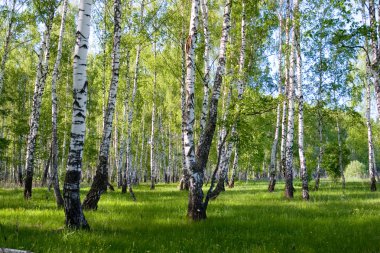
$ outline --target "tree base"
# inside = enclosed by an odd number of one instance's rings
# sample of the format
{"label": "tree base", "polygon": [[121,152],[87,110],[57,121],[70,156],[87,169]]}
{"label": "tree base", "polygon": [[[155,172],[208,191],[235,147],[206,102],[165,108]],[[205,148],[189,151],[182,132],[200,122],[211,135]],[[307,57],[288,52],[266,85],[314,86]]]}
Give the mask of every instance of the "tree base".
{"label": "tree base", "polygon": [[274,192],[276,183],[276,179],[273,177],[271,177],[269,183],[268,188],[268,192]]}

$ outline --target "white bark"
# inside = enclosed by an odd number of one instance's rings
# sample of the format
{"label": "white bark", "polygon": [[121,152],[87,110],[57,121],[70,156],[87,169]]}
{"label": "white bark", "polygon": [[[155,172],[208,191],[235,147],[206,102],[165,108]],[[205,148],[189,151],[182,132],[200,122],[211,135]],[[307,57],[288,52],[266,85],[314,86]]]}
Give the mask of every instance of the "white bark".
{"label": "white bark", "polygon": [[68,5],[68,0],[63,0],[62,13],[60,29],[56,59],[53,70],[51,87],[52,107],[52,163],[51,167],[52,171],[52,179],[54,186],[54,190],[57,206],[59,207],[63,206],[63,201],[60,190],[59,186],[58,169],[58,144],[57,127],[58,107],[57,94],[56,90],[58,74],[62,54],[63,36],[64,38],[65,28],[66,16]]}
{"label": "white bark", "polygon": [[[140,57],[141,49],[141,45],[140,43],[137,47],[134,76],[133,83],[133,88],[132,95],[129,108],[128,119],[127,137],[126,152],[126,161],[125,168],[127,179],[126,177],[126,182],[124,182],[125,186],[123,187],[128,187],[131,192],[131,184],[130,179],[131,181],[132,163],[131,145],[132,141],[132,125],[134,109],[134,103],[137,91],[139,71]],[[143,17],[145,2],[145,0],[142,0],[141,4],[140,17],[140,23],[141,25],[143,21]]]}
{"label": "white bark", "polygon": [[[294,27],[295,23],[294,18],[294,12],[293,10],[293,15],[292,28],[290,32],[291,41],[290,50],[289,81],[288,86],[289,84],[288,93],[288,120],[287,125],[286,148],[286,167],[285,178],[286,184],[285,189],[285,193],[288,198],[293,198],[293,152],[294,130],[294,101],[295,83],[294,76],[295,54],[294,50],[295,44],[295,31]],[[294,0],[294,9],[298,6],[298,0]]]}
{"label": "white bark", "polygon": [[194,99],[195,73],[195,45],[197,37],[198,17],[199,4],[199,0],[192,0],[191,13],[189,32],[185,47],[186,55],[186,91],[185,114],[185,118],[186,120],[184,130],[184,139],[185,159],[187,168],[191,168],[195,162],[195,156],[194,133],[194,125],[195,115],[194,108],[195,110]]}
{"label": "white bark", "polygon": [[[246,19],[245,10],[245,1],[243,0],[242,3],[242,8],[241,31],[241,42],[239,62],[239,70],[237,83],[238,97],[239,100],[242,100],[245,87],[244,78],[245,57],[246,45],[246,24],[245,17]],[[222,153],[220,167],[221,172],[220,177],[226,182],[228,182],[228,171],[234,143],[231,141],[229,141],[226,146],[224,153]],[[231,132],[232,137],[237,135],[236,127],[236,122],[234,122]],[[228,106],[231,99],[232,92],[232,88],[230,87],[228,98]],[[219,183],[222,184],[222,180],[219,180]],[[229,109],[227,105],[226,111]],[[226,136],[223,136],[223,140],[224,138]]]}
{"label": "white bark", "polygon": [[104,127],[102,135],[102,140],[100,145],[97,168],[93,183],[83,203],[83,207],[87,209],[96,209],[101,195],[107,188],[108,180],[108,163],[110,146],[113,126],[113,120],[116,103],[116,98],[118,87],[119,78],[120,58],[121,23],[121,0],[114,0],[114,31],[112,55],[112,74],[110,87],[108,97],[108,102],[103,125]]}
{"label": "white bark", "polygon": [[[150,149],[150,156],[151,176],[151,185],[150,189],[154,189],[155,187],[155,183],[157,170],[155,160],[155,137],[154,139],[155,133],[155,122],[156,106],[155,102],[156,86],[156,78],[157,76],[156,67],[154,67],[154,71],[153,90],[153,102],[152,109],[151,128]],[[156,42],[154,42],[154,58],[156,61]]]}
{"label": "white bark", "polygon": [[204,95],[203,99],[201,115],[200,124],[200,134],[201,136],[203,132],[206,124],[207,117],[207,113],[209,101],[209,89],[210,75],[211,67],[209,58],[209,54],[211,50],[210,31],[209,33],[208,22],[208,8],[207,4],[208,0],[200,0],[201,6],[203,24],[205,44],[205,49],[203,57],[204,57],[204,66],[203,87]]}
{"label": "white bark", "polygon": [[[270,192],[274,191],[276,179],[276,157],[278,144],[280,124],[281,118],[281,103],[279,103],[277,107],[276,115],[276,124],[274,138],[272,145],[271,152],[270,168],[269,177],[270,177],[268,189]],[[279,5],[278,17],[279,21],[278,48],[278,65],[279,63],[278,70],[279,77],[278,82],[278,89],[279,97],[282,93],[282,78],[283,80],[282,71],[282,22],[283,22],[282,18],[282,14],[283,0],[280,0]]]}
{"label": "white bark", "polygon": [[28,138],[26,157],[26,167],[25,165],[26,173],[25,183],[24,198],[30,198],[32,194],[32,185],[34,165],[34,158],[35,148],[39,124],[40,113],[41,109],[42,97],[45,86],[48,69],[48,66],[50,54],[50,36],[53,18],[54,18],[54,13],[51,13],[49,19],[50,19],[47,24],[39,55],[39,61],[37,69],[37,76],[35,82],[35,87],[34,91],[33,100],[32,110],[29,123],[30,127]]}
{"label": "white bark", "polygon": [[73,74],[73,98],[74,96],[71,133],[70,146],[63,193],[66,219],[66,226],[78,228],[87,228],[89,227],[82,211],[79,192],[81,175],[83,146],[84,146],[86,110],[87,102],[87,85],[88,85],[86,72],[87,64],[88,43],[90,32],[91,12],[92,0],[81,0],[79,6],[78,23],[76,37],[76,44],[74,53]]}
{"label": "white bark", "polygon": [[298,140],[299,152],[300,168],[300,172],[302,183],[302,196],[304,200],[309,200],[308,181],[308,177],[306,164],[306,160],[304,152],[304,130],[303,109],[303,105],[304,101],[303,98],[302,75],[302,59],[301,46],[300,41],[301,43],[300,22],[300,15],[298,1],[296,1],[295,10],[295,23],[294,30],[295,28],[296,55],[296,71],[298,87]]}

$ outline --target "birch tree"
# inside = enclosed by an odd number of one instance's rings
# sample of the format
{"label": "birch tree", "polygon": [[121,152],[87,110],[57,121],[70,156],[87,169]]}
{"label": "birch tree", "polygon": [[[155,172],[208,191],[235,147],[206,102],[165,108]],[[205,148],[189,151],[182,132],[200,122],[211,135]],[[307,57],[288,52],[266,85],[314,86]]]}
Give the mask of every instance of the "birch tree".
{"label": "birch tree", "polygon": [[102,141],[100,146],[97,169],[91,188],[86,197],[83,203],[83,208],[97,210],[97,205],[101,195],[106,189],[108,184],[108,167],[107,169],[112,130],[114,113],[115,109],[119,78],[120,58],[121,21],[121,0],[114,0],[114,32],[112,56],[112,75],[108,99],[107,109],[104,120],[104,127],[102,137]]}
{"label": "birch tree", "polygon": [[[132,161],[131,147],[132,143],[132,127],[134,107],[134,103],[137,91],[138,84],[139,70],[140,63],[141,43],[137,47],[136,53],[135,68],[134,74],[133,83],[132,97],[131,97],[128,115],[127,139],[126,146],[126,156],[125,171],[126,179],[123,183],[123,187],[122,192],[126,193],[126,187],[128,189],[134,199],[133,189],[131,183]],[[145,4],[145,0],[142,0],[141,4],[140,15],[140,31],[142,26],[143,21]]]}
{"label": "birch tree", "polygon": [[[239,62],[239,68],[237,84],[238,96],[238,100],[242,100],[245,86],[244,81],[244,68],[246,51],[246,25],[245,4],[244,0],[242,2],[242,8],[241,31],[241,42]],[[219,171],[219,178],[218,183],[211,197],[214,198],[222,191],[224,190],[224,182],[227,182],[228,169],[230,162],[230,156],[231,158],[234,142],[230,140],[226,146],[225,151],[221,155]],[[231,135],[234,137],[237,135],[236,124],[236,120],[232,127]],[[233,89],[230,89],[228,97],[230,98]],[[227,133],[224,133],[222,140],[226,138]]]}
{"label": "birch tree", "polygon": [[291,40],[290,49],[290,58],[288,92],[287,96],[288,102],[288,120],[287,125],[286,148],[286,159],[285,182],[285,196],[288,198],[293,198],[293,190],[294,192],[293,183],[293,152],[294,130],[294,110],[295,112],[294,103],[295,83],[294,76],[295,54],[295,20],[294,18],[295,12],[298,8],[298,0],[295,0],[293,9],[292,14],[292,27],[290,33],[290,42]]}
{"label": "birch tree", "polygon": [[[226,54],[228,39],[230,28],[230,20],[232,0],[226,0],[224,9],[222,35],[220,42],[219,56],[216,70],[208,115],[208,118],[204,133],[200,138],[194,162],[191,165],[190,169],[191,173],[188,209],[188,216],[194,220],[201,220],[206,218],[206,212],[209,199],[207,196],[204,202],[203,201],[204,196],[202,191],[204,173],[208,160],[210,150],[216,126],[218,110],[218,103],[220,95],[220,90],[225,72]],[[193,4],[197,5],[196,0],[193,0]],[[187,109],[191,104],[187,103],[186,105]],[[192,14],[192,20],[194,17]]]}
{"label": "birch tree", "polygon": [[211,49],[211,45],[209,28],[208,21],[208,0],[200,0],[203,25],[205,45],[204,56],[203,54],[204,62],[203,87],[204,96],[203,97],[202,109],[200,123],[200,133],[202,134],[204,130],[206,124],[207,116],[207,112],[209,101],[209,90],[210,74],[211,68],[209,56]]}
{"label": "birch tree", "polygon": [[[150,152],[150,156],[151,176],[151,184],[150,188],[151,190],[155,189],[156,174],[155,151],[155,137],[154,139],[155,133],[155,123],[156,105],[155,101],[156,95],[156,84],[157,78],[156,65],[154,67],[153,91],[153,95],[152,116],[151,125]],[[156,40],[154,43],[154,59],[155,65],[156,63],[156,53],[157,55],[156,48]]]}
{"label": "birch tree", "polygon": [[298,140],[300,167],[300,172],[302,183],[302,196],[304,200],[309,200],[308,177],[304,147],[304,122],[303,105],[304,101],[303,97],[302,76],[302,59],[301,46],[300,17],[299,4],[297,0],[296,1],[294,18],[295,22],[294,29],[295,29],[296,65],[296,72],[298,88]]}
{"label": "birch tree", "polygon": [[39,126],[39,122],[41,110],[42,97],[44,90],[48,71],[48,67],[50,55],[50,39],[52,24],[54,16],[54,11],[55,11],[53,7],[49,7],[48,19],[45,24],[45,30],[40,49],[34,90],[32,110],[29,123],[30,128],[27,141],[26,162],[25,169],[26,171],[24,193],[24,198],[31,198],[32,194],[32,186],[34,170],[34,164],[36,143],[38,130]]}
{"label": "birch tree", "polygon": [[70,228],[81,228],[88,229],[89,226],[84,216],[80,200],[80,186],[82,163],[82,159],[85,131],[85,126],[87,103],[87,95],[88,85],[86,69],[87,69],[87,60],[88,46],[90,31],[91,14],[92,0],[80,0],[79,7],[78,22],[76,36],[76,43],[74,52],[73,75],[73,99],[74,97],[71,131],[70,145],[64,185],[63,190],[65,217],[66,215],[66,226]]}
{"label": "birch tree", "polygon": [[52,157],[52,165],[51,163],[52,174],[51,179],[53,183],[53,187],[55,195],[56,201],[58,207],[63,207],[63,199],[60,191],[58,173],[58,145],[57,124],[58,110],[57,91],[56,93],[57,88],[57,84],[58,74],[60,63],[62,56],[62,50],[63,40],[65,29],[66,16],[68,5],[68,0],[63,0],[62,13],[60,29],[58,43],[57,54],[56,59],[53,70],[51,87],[52,107],[52,151],[51,149]]}
{"label": "birch tree", "polygon": [[[279,134],[281,117],[281,103],[279,103],[277,107],[276,116],[276,124],[274,138],[271,150],[271,157],[269,171],[270,169],[269,176],[269,180],[268,191],[273,192],[275,188],[276,180],[276,158],[278,143]],[[279,45],[278,50],[278,72],[279,76],[278,83],[278,92],[280,96],[282,93],[282,51],[282,21],[283,23],[282,16],[283,0],[280,0],[279,5],[278,15],[279,23],[279,28],[278,41]]]}

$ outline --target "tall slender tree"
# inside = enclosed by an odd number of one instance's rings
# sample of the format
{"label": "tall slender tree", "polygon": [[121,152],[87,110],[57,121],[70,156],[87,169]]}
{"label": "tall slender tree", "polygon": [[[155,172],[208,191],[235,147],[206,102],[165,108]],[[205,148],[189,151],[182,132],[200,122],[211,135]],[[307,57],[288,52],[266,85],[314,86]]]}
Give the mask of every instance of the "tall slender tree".
{"label": "tall slender tree", "polygon": [[41,110],[42,97],[45,87],[48,70],[50,54],[50,38],[51,32],[55,9],[52,5],[48,9],[48,17],[45,21],[45,32],[42,41],[39,54],[39,60],[37,70],[33,100],[32,110],[29,124],[30,128],[28,136],[26,156],[26,162],[25,169],[26,171],[24,193],[24,198],[29,199],[32,195],[32,186],[34,170],[34,164],[36,143],[38,130],[39,126],[39,122]]}
{"label": "tall slender tree", "polygon": [[58,73],[61,60],[62,56],[62,51],[63,41],[65,30],[66,15],[68,6],[68,0],[63,0],[62,13],[60,29],[58,43],[57,54],[56,59],[53,70],[51,87],[52,107],[52,151],[51,149],[52,157],[51,171],[52,170],[51,180],[53,183],[53,187],[55,195],[56,201],[58,207],[63,207],[63,199],[60,191],[58,173],[58,141],[57,126],[58,108],[57,89],[57,85]]}
{"label": "tall slender tree", "polygon": [[[230,20],[232,0],[226,0],[224,9],[222,33],[220,43],[219,56],[214,81],[209,110],[207,123],[203,135],[200,137],[195,158],[190,168],[191,173],[188,209],[188,216],[195,220],[201,220],[206,218],[206,211],[209,198],[206,197],[205,202],[203,202],[204,195],[202,190],[204,173],[208,160],[210,150],[215,131],[218,112],[218,103],[220,95],[220,91],[225,71],[226,55],[229,32],[231,27]],[[189,107],[189,103],[185,106]]]}
{"label": "tall slender tree", "polygon": [[88,45],[90,33],[91,14],[92,0],[81,0],[79,4],[79,9],[78,22],[76,36],[76,42],[74,54],[73,73],[73,99],[74,97],[71,131],[71,135],[69,152],[65,180],[63,190],[65,217],[66,215],[66,226],[70,228],[81,228],[88,229],[89,226],[84,216],[80,199],[80,186],[82,163],[82,158],[84,142],[87,105],[87,92],[88,88],[87,73],[87,61]]}
{"label": "tall slender tree", "polygon": [[111,140],[114,113],[115,109],[119,78],[120,58],[121,21],[121,0],[114,0],[114,32],[112,56],[112,75],[109,93],[107,108],[104,120],[104,127],[102,137],[102,141],[100,146],[97,169],[91,188],[86,197],[83,203],[83,208],[88,209],[97,209],[101,194],[106,190],[108,183],[108,166],[109,152]]}

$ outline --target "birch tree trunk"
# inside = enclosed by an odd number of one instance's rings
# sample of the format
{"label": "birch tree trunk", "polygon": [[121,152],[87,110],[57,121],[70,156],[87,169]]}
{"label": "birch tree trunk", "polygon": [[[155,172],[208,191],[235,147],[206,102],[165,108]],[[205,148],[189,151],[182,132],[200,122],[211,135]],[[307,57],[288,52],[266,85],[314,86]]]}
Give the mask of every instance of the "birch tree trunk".
{"label": "birch tree trunk", "polygon": [[[278,144],[280,124],[281,118],[281,103],[279,103],[277,107],[276,119],[276,123],[274,139],[272,144],[270,166],[268,191],[273,192],[275,188],[276,180],[276,157]],[[279,75],[278,86],[278,92],[280,96],[282,93],[282,37],[282,14],[283,0],[280,0],[279,5],[278,17],[279,21],[279,32],[278,39],[279,43],[278,54],[278,65],[279,63],[278,71]]]}
{"label": "birch tree trunk", "polygon": [[89,226],[84,216],[80,200],[80,186],[82,163],[83,146],[84,146],[86,112],[87,100],[87,92],[88,86],[86,70],[87,66],[87,62],[88,42],[90,31],[91,14],[92,0],[81,0],[79,4],[78,26],[77,27],[75,51],[74,52],[73,75],[73,99],[74,97],[70,144],[65,180],[63,190],[65,217],[66,215],[66,226],[70,228],[82,228],[89,229]]}
{"label": "birch tree trunk", "polygon": [[316,175],[315,182],[315,188],[313,188],[317,191],[319,190],[320,182],[321,167],[323,154],[323,133],[322,131],[323,129],[322,114],[320,106],[320,102],[319,101],[317,105],[318,109],[318,113],[317,111],[318,117],[318,126],[319,144],[319,149],[317,163]]}
{"label": "birch tree trunk", "polygon": [[294,130],[294,94],[295,90],[294,83],[294,76],[295,54],[294,50],[296,41],[295,40],[295,22],[294,18],[295,12],[294,10],[298,9],[298,0],[294,0],[294,6],[292,18],[292,27],[290,37],[291,37],[290,54],[289,80],[288,99],[288,119],[287,126],[286,149],[286,160],[285,183],[285,196],[288,198],[293,198],[293,190],[294,192],[293,183],[293,152]]}
{"label": "birch tree trunk", "polygon": [[280,147],[281,159],[281,170],[283,174],[284,177],[286,177],[286,150],[287,130],[287,124],[286,124],[288,120],[287,117],[288,112],[287,111],[288,105],[289,83],[289,74],[290,58],[289,53],[290,35],[289,37],[290,24],[291,20],[290,19],[290,2],[291,1],[287,0],[286,9],[286,13],[285,36],[286,42],[285,67],[285,87],[284,92],[285,98],[283,102],[282,118],[281,127],[281,143]]}
{"label": "birch tree trunk", "polygon": [[[366,120],[368,139],[368,152],[369,156],[368,165],[370,181],[371,185],[370,186],[371,191],[377,191],[376,182],[376,167],[373,140],[372,130],[371,115],[371,88],[370,79],[372,71],[371,70],[371,63],[369,58],[367,55],[366,62],[366,77],[365,81],[366,85]],[[366,7],[364,1],[362,1],[363,24],[366,25],[366,18],[365,11]],[[365,46],[368,52],[369,45],[368,47],[368,41],[366,37],[365,42]]]}
{"label": "birch tree trunk", "polygon": [[296,1],[297,5],[295,5],[295,23],[294,30],[295,28],[296,56],[297,56],[296,61],[296,68],[298,88],[298,140],[299,152],[300,168],[300,172],[302,183],[302,196],[304,200],[309,200],[308,177],[305,154],[304,153],[304,128],[303,109],[303,105],[304,101],[303,97],[302,78],[302,59],[301,46],[300,19],[300,15],[298,1]]}
{"label": "birch tree trunk", "polygon": [[98,162],[96,173],[90,190],[87,195],[83,203],[83,209],[89,209],[96,210],[102,193],[107,190],[108,180],[108,168],[107,166],[108,162],[110,145],[113,125],[113,120],[115,108],[119,77],[120,53],[121,25],[121,0],[114,0],[114,34],[112,58],[112,76],[109,93],[107,108],[104,120],[104,127],[102,137],[102,141],[100,146]]}
{"label": "birch tree trunk", "polygon": [[366,120],[368,136],[368,141],[369,161],[369,173],[371,185],[370,187],[371,191],[375,191],[377,190],[376,185],[376,173],[375,158],[374,151],[373,138],[372,131],[371,116],[370,118],[371,112],[371,89],[369,80],[367,77],[366,92]]}
{"label": "birch tree trunk", "polygon": [[[225,72],[226,54],[228,39],[230,28],[231,0],[226,0],[224,10],[222,34],[220,44],[218,63],[215,75],[212,95],[209,109],[208,118],[204,133],[200,138],[197,150],[195,162],[191,164],[190,170],[192,174],[190,180],[190,186],[188,208],[188,216],[194,220],[201,220],[206,218],[206,211],[208,202],[207,195],[204,204],[203,201],[203,189],[202,191],[204,173],[207,165],[210,150],[216,126],[217,118],[218,103],[220,95],[220,90]],[[196,0],[193,0],[193,4],[197,5]],[[188,108],[189,104],[186,105]]]}
{"label": "birch tree trunk", "polygon": [[233,165],[232,173],[229,184],[229,188],[234,188],[234,184],[236,175],[236,173],[238,166],[238,151],[236,147],[235,149]]}
{"label": "birch tree trunk", "polygon": [[130,78],[129,74],[130,66],[130,53],[128,49],[127,48],[126,59],[126,91],[123,112],[122,128],[121,139],[121,146],[119,151],[119,155],[118,164],[119,162],[118,169],[118,187],[121,187],[123,184],[123,177],[124,177],[126,181],[126,173],[125,171],[123,176],[123,169],[122,171],[123,165],[123,158],[126,148],[126,137],[124,132],[124,128],[127,123],[127,114],[129,106],[128,107],[129,103],[130,83]]}
{"label": "birch tree trunk", "polygon": [[58,143],[57,126],[58,108],[57,94],[56,90],[58,74],[62,53],[63,38],[65,31],[66,14],[67,12],[68,0],[64,0],[63,2],[61,22],[59,38],[58,43],[57,55],[53,71],[51,89],[52,105],[52,163],[51,167],[52,173],[51,180],[53,183],[53,187],[57,205],[59,207],[63,207],[63,199],[60,191],[58,173]]}
{"label": "birch tree trunk", "polygon": [[211,50],[210,34],[208,26],[208,10],[207,1],[209,0],[200,0],[202,17],[203,23],[204,34],[205,44],[205,49],[203,57],[204,57],[204,66],[203,87],[204,95],[203,99],[201,115],[200,124],[200,134],[201,136],[203,132],[206,124],[207,117],[207,113],[209,101],[209,91],[210,73],[211,67],[209,57],[209,53]]}
{"label": "birch tree trunk", "polygon": [[[134,107],[134,103],[136,95],[138,83],[139,69],[140,58],[141,48],[141,43],[137,47],[135,66],[134,81],[133,89],[130,104],[128,116],[127,140],[126,145],[126,161],[125,165],[126,179],[123,183],[123,187],[122,192],[125,193],[127,187],[133,199],[135,200],[135,195],[134,195],[131,183],[132,161],[131,147],[132,139],[132,126]],[[141,4],[140,17],[140,24],[142,24],[143,20],[144,8],[145,4],[145,0],[142,0]]]}
{"label": "birch tree trunk", "polygon": [[[150,156],[151,176],[151,184],[150,189],[153,190],[155,189],[156,174],[155,153],[155,137],[154,139],[155,131],[155,122],[156,106],[155,102],[156,94],[156,79],[157,77],[156,66],[154,66],[154,70],[153,91],[153,101],[152,110],[151,129],[150,150]],[[157,55],[156,48],[156,40],[154,43],[154,62],[156,65],[156,53]]]}
{"label": "birch tree trunk", "polygon": [[185,47],[186,55],[186,86],[185,117],[184,138],[185,160],[187,169],[194,167],[195,159],[194,130],[195,111],[194,98],[195,74],[195,46],[197,35],[197,31],[199,15],[199,0],[192,0],[191,13],[189,32]]}
{"label": "birch tree trunk", "polygon": [[16,2],[16,0],[13,0],[12,5],[11,14],[10,12],[8,27],[6,36],[5,41],[4,47],[4,51],[0,65],[0,95],[1,97],[3,87],[4,85],[4,79],[5,67],[8,57],[9,52],[9,48],[12,36],[12,31],[14,22],[14,18],[13,18],[15,10]]}
{"label": "birch tree trunk", "polygon": [[181,138],[182,160],[182,176],[180,180],[179,190],[189,190],[190,177],[190,173],[189,169],[186,164],[185,145],[184,139],[185,137],[185,131],[184,131],[186,123],[186,111],[185,113],[186,98],[186,51],[185,47],[186,43],[186,38],[184,37],[185,33],[184,21],[183,20],[182,29],[182,37],[181,41],[182,63],[181,68],[182,72],[181,79],[181,109],[182,115],[181,130]]}
{"label": "birch tree trunk", "polygon": [[42,97],[45,86],[48,69],[48,66],[50,54],[50,35],[52,26],[52,22],[54,17],[54,12],[52,11],[47,22],[46,27],[45,33],[42,42],[39,55],[39,61],[37,69],[37,76],[35,82],[35,87],[34,91],[33,100],[32,110],[29,123],[30,127],[28,138],[27,146],[26,159],[26,164],[25,166],[26,172],[24,194],[24,198],[29,199],[32,195],[32,185],[34,169],[34,158],[37,135],[39,126],[39,122],[41,107]]}
{"label": "birch tree trunk", "polygon": [[[244,80],[245,53],[246,47],[246,24],[245,17],[246,19],[245,10],[245,1],[243,0],[242,3],[242,8],[241,31],[241,44],[239,62],[239,70],[237,84],[238,96],[238,100],[242,100],[245,87]],[[219,179],[217,185],[210,198],[215,198],[225,189],[224,184],[226,181],[228,184],[228,171],[234,143],[231,141],[229,141],[221,155],[220,162],[220,168]],[[237,135],[236,126],[236,120],[232,127],[231,135],[234,137]],[[228,96],[228,104],[230,103],[232,91],[231,87]],[[222,140],[226,138],[226,133],[224,129],[224,135],[222,138]],[[227,111],[228,105],[226,109]]]}

